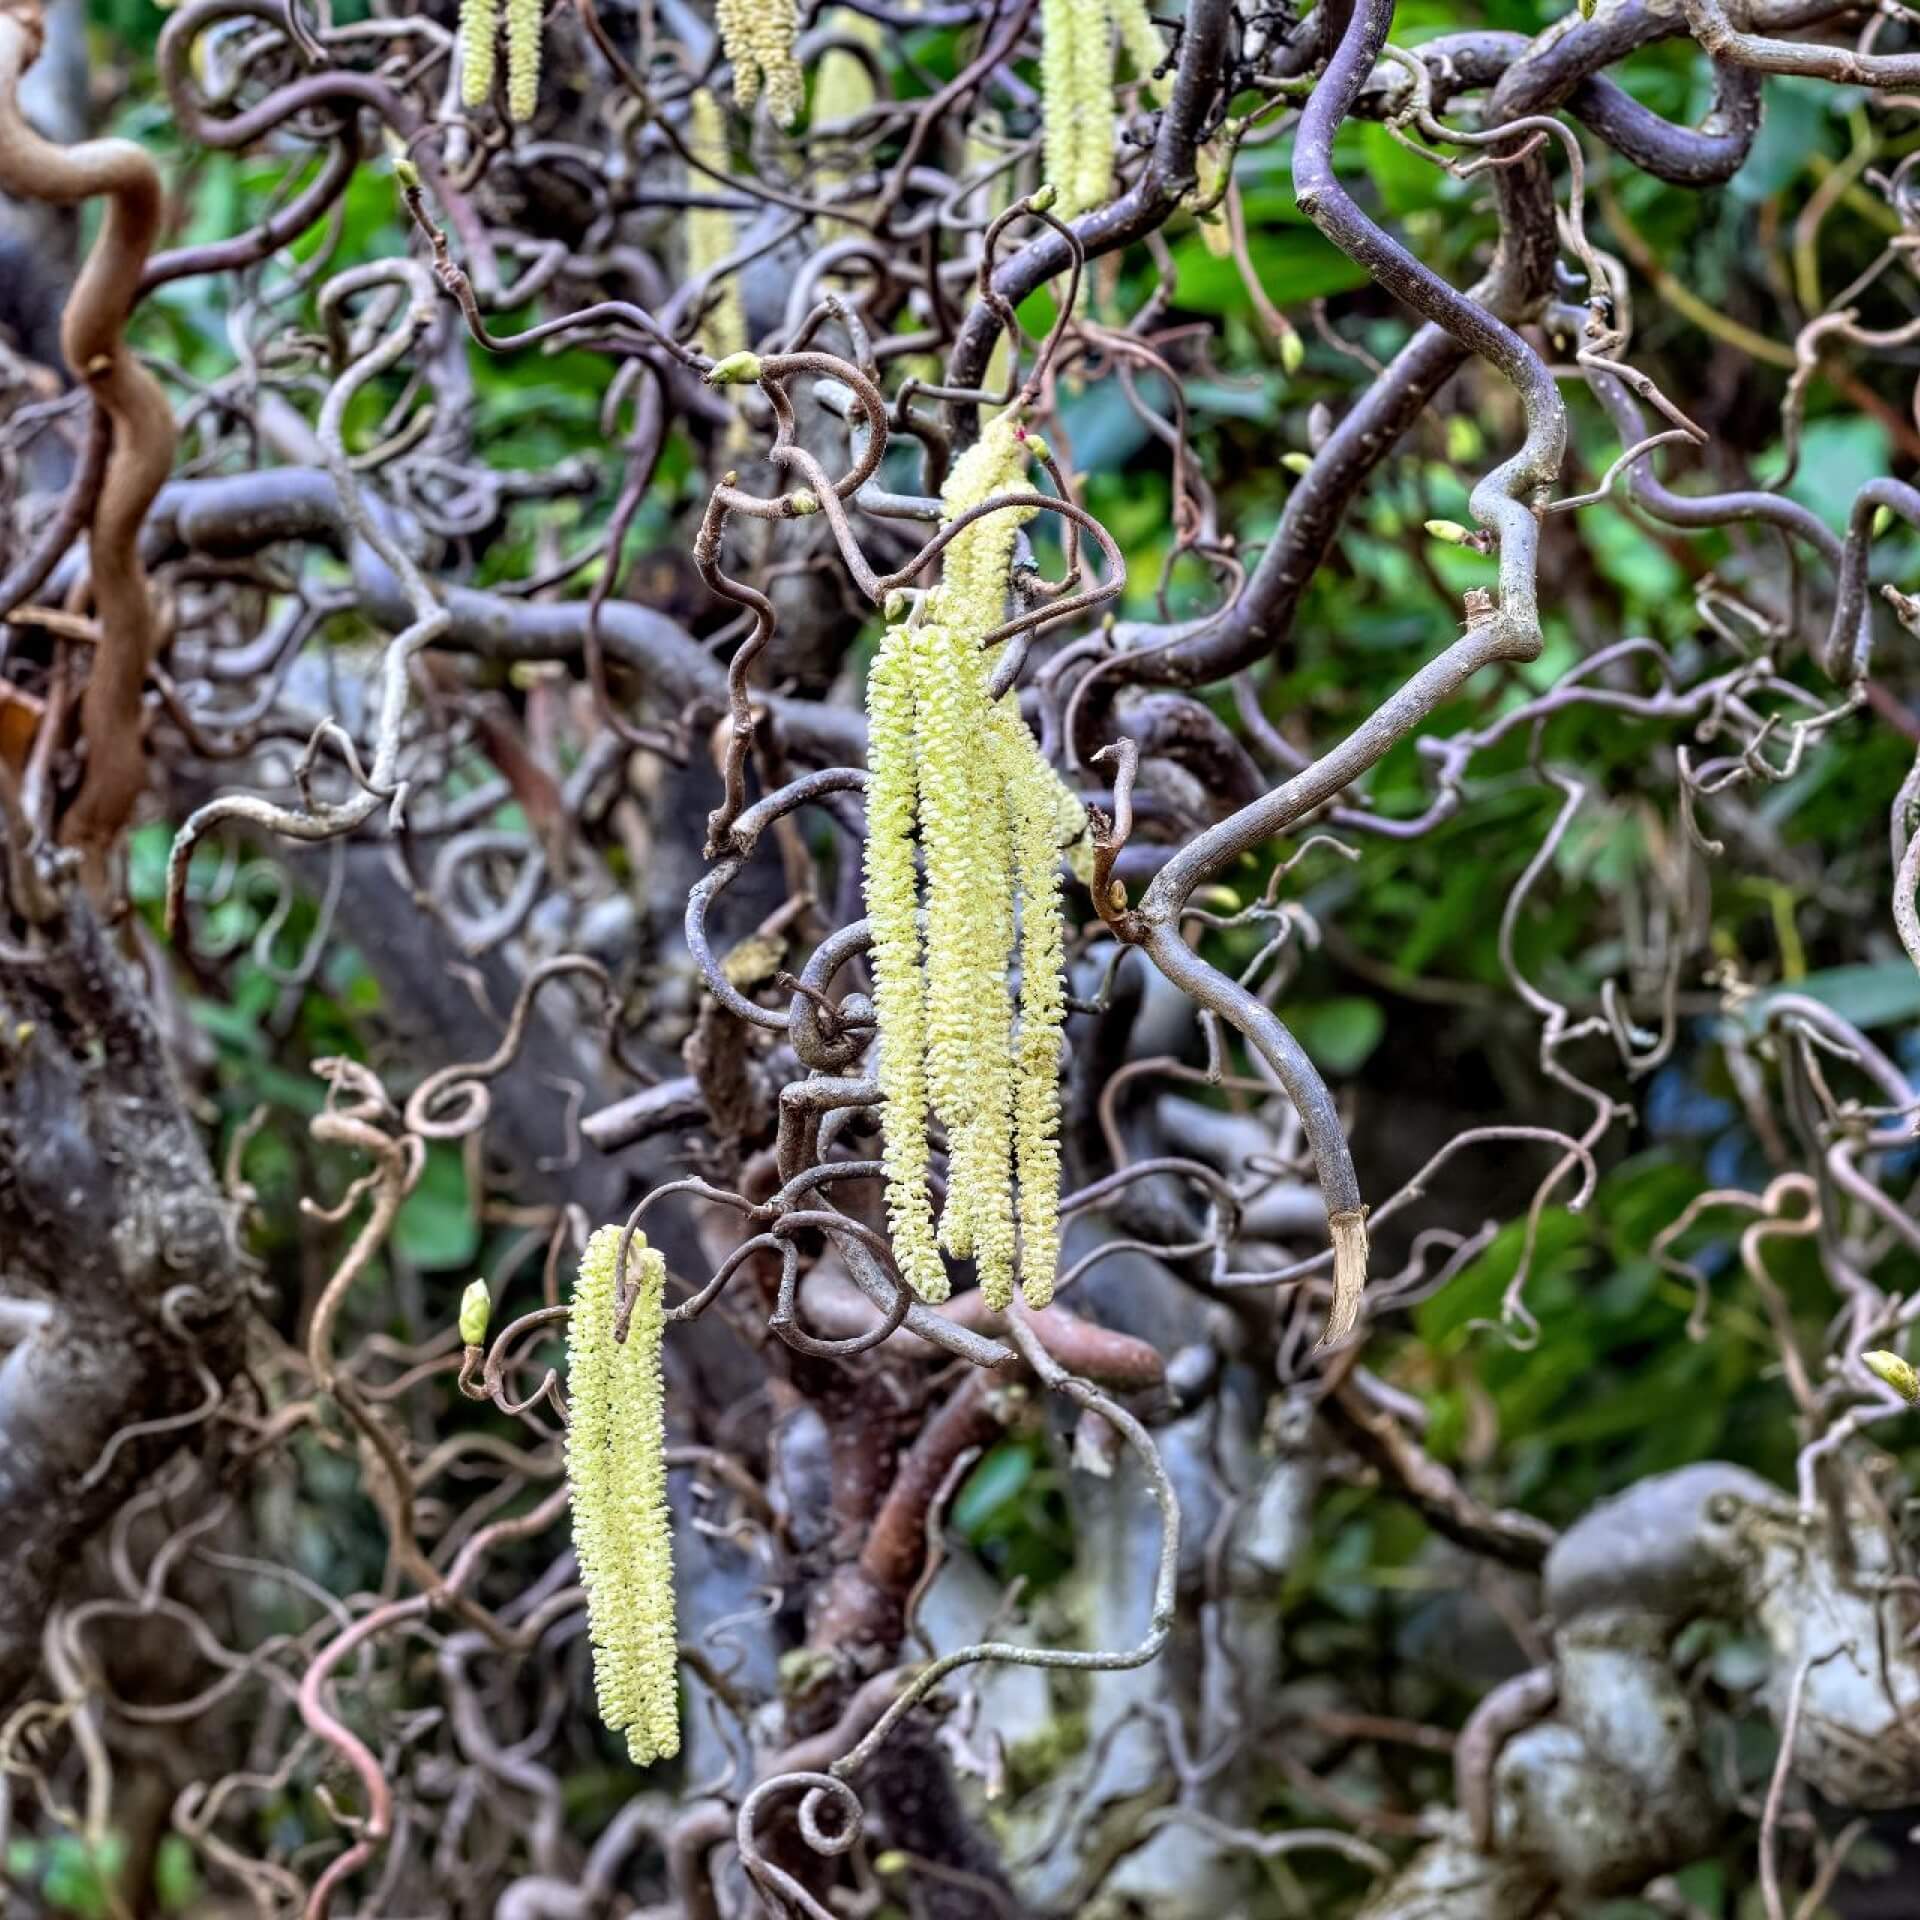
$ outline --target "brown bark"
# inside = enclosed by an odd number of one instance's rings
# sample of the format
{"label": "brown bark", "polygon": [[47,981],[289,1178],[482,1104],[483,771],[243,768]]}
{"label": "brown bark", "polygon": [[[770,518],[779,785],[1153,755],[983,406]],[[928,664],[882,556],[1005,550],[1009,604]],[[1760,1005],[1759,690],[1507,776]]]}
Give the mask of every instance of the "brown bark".
{"label": "brown bark", "polygon": [[38,1664],[42,1626],[83,1546],[142,1474],[179,1443],[177,1432],[129,1430],[190,1414],[230,1386],[241,1364],[245,1280],[231,1206],[219,1188],[175,1083],[140,984],[112,947],[88,906],[76,898],[42,925],[33,954],[0,953],[0,1307],[10,1308],[12,1347],[0,1364],[0,1509],[13,1523],[0,1530],[0,1703],[10,1703]]}

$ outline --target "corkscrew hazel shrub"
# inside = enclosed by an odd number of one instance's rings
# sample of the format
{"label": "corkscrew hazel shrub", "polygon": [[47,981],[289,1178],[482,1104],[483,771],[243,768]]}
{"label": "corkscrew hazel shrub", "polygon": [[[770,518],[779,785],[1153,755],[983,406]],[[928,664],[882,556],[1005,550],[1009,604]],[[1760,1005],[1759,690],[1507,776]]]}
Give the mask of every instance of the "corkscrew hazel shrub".
{"label": "corkscrew hazel shrub", "polygon": [[611,1225],[595,1233],[582,1256],[568,1323],[568,1420],[566,1467],[577,1557],[586,1591],[599,1711],[609,1729],[626,1732],[629,1755],[641,1767],[678,1752],[677,1655],[671,1536],[667,1501],[661,1344],[664,1330],[665,1260],[635,1232],[628,1261],[638,1291],[625,1342],[614,1339],[619,1228]]}

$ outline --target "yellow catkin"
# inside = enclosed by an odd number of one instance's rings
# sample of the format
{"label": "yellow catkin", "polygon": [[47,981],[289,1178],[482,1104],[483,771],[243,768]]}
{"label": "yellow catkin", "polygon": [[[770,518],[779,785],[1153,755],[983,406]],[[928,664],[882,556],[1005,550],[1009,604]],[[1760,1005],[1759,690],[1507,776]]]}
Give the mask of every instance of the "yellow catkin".
{"label": "yellow catkin", "polygon": [[537,107],[542,54],[543,24],[541,0],[506,0],[509,113],[514,122],[531,121]]}
{"label": "yellow catkin", "polygon": [[[1017,530],[1036,510],[1024,505],[970,519],[949,542],[921,623],[890,628],[869,680],[869,834],[866,875],[878,1012],[889,1215],[898,1266],[916,1291],[931,1299],[946,1293],[926,1196],[926,1120],[935,1113],[948,1139],[947,1196],[938,1225],[938,1247],[975,1263],[983,1299],[995,1309],[1009,1304],[1016,1275],[1035,1305],[1050,1299],[1057,1255],[1059,1059],[1065,957],[1058,868],[1063,844],[1084,832],[1084,814],[1035,746],[1010,693],[991,706],[985,695],[992,654],[981,644],[1003,621]],[[1001,414],[954,466],[942,498],[949,522],[1009,492],[1025,492],[1030,449],[1015,418]],[[925,866],[926,934],[919,938],[912,842],[916,831]],[[1021,967],[1019,1035],[1008,983],[1018,926]]]}
{"label": "yellow catkin", "polygon": [[[970,626],[978,639],[1002,623],[1012,555],[1019,530],[1037,509],[1024,507],[981,516],[957,532],[944,551],[939,596],[944,618]],[[950,522],[986,501],[1009,492],[1030,491],[1024,483],[1029,454],[1021,425],[1010,412],[993,418],[975,442],[954,464],[942,493],[943,516]],[[976,654],[982,686],[988,670],[985,661]]]}
{"label": "yellow catkin", "polygon": [[[730,274],[709,288],[709,302],[700,330],[701,342],[716,361],[745,350],[749,344],[746,316],[736,277]],[[686,223],[689,277],[698,280],[712,274],[736,247],[733,218],[725,209],[700,207],[690,209]],[[730,171],[726,123],[720,104],[710,90],[698,89],[690,97],[686,139],[689,153],[703,167],[724,179]],[[689,186],[696,192],[712,192],[718,183],[706,173],[689,168]]]}
{"label": "yellow catkin", "polygon": [[[975,620],[921,628],[916,649],[916,697],[923,833],[928,879],[928,1079],[930,1095],[949,1140],[948,1192],[940,1223],[942,1244],[957,1257],[976,1258],[983,1292],[991,1304],[1004,1305],[1012,1279],[1009,1034],[1006,978],[1012,943],[1004,798],[980,737],[985,708]],[[937,598],[946,612],[946,586]]]}
{"label": "yellow catkin", "polygon": [[994,710],[994,745],[1008,797],[1020,910],[1021,993],[1013,1104],[1013,1145],[1019,1184],[1020,1268],[1025,1299],[1036,1309],[1050,1303],[1058,1257],[1059,1149],[1059,1069],[1064,1017],[1064,926],[1061,903],[1058,783],[1014,709],[1004,702]]}
{"label": "yellow catkin", "polygon": [[1117,134],[1113,95],[1113,54],[1111,29],[1106,0],[1071,0],[1073,23],[1070,43],[1073,65],[1071,110],[1079,126],[1076,173],[1061,189],[1074,213],[1102,205],[1111,194]]}
{"label": "yellow catkin", "polygon": [[1048,765],[1047,770],[1053,802],[1056,840],[1064,848],[1068,869],[1081,884],[1091,888],[1094,876],[1094,853],[1085,805],[1060,776]]}
{"label": "yellow catkin", "polygon": [[798,121],[805,107],[805,82],[795,51],[798,29],[798,12],[791,0],[756,0],[758,47],[769,112],[781,127],[791,127]]}
{"label": "yellow catkin", "polygon": [[664,1392],[661,1368],[665,1275],[664,1259],[636,1232],[628,1261],[637,1294],[626,1341],[614,1340],[619,1226],[595,1232],[581,1260],[568,1323],[566,1472],[581,1579],[586,1590],[598,1702],[606,1726],[626,1733],[629,1756],[641,1766],[678,1753],[677,1642],[665,1456]]}
{"label": "yellow catkin", "polygon": [[[1015,1071],[1013,1005],[1007,988],[1016,932],[1008,796],[1000,771],[976,730],[970,773],[976,816],[972,882],[984,935],[977,1022],[976,1092],[966,1159],[972,1211],[971,1224],[978,1284],[986,1304],[1001,1311],[1011,1302],[1016,1269],[1017,1245],[1014,1170]],[[969,634],[965,642],[979,656],[977,637]]]}
{"label": "yellow catkin", "polygon": [[485,105],[490,97],[496,72],[496,43],[497,21],[495,0],[462,0],[459,19],[462,70],[461,93],[463,105],[470,110]]}
{"label": "yellow catkin", "polygon": [[716,0],[715,19],[723,50],[732,70],[732,90],[736,103],[743,109],[751,108],[758,95],[761,78],[759,62],[753,51],[752,0]]}
{"label": "yellow catkin", "polygon": [[979,997],[993,973],[992,930],[983,902],[974,891],[974,837],[978,822],[970,772],[976,747],[970,728],[978,704],[967,674],[964,635],[950,631],[935,615],[913,633],[915,745],[927,890],[927,1077],[930,1098],[949,1136],[948,1192],[941,1220],[941,1243],[958,1258],[972,1255],[971,1119],[978,1099]]}
{"label": "yellow catkin", "polygon": [[[1070,196],[1079,173],[1081,128],[1074,106],[1076,0],[1041,0],[1041,74],[1044,160],[1046,175],[1064,201]],[[1063,211],[1071,213],[1079,209],[1063,205]]]}
{"label": "yellow catkin", "polygon": [[1168,49],[1159,28],[1152,19],[1144,0],[1109,0],[1113,20],[1118,29],[1120,42],[1150,98],[1157,104],[1164,104],[1170,93],[1167,79],[1156,77],[1167,56]]}
{"label": "yellow catkin", "polygon": [[879,1033],[879,1077],[882,1094],[887,1208],[896,1263],[920,1298],[934,1303],[946,1299],[951,1285],[937,1248],[928,1189],[925,980],[922,968],[914,831],[917,817],[912,633],[899,625],[888,630],[869,676],[867,692],[870,770],[865,875]]}
{"label": "yellow catkin", "polygon": [[1114,150],[1119,132],[1114,114],[1114,30],[1104,0],[1068,0],[1068,118],[1073,126],[1073,171],[1055,182],[1067,213],[1082,213],[1107,201],[1114,188]]}
{"label": "yellow catkin", "polygon": [[1129,58],[1155,102],[1166,98],[1165,82],[1153,78],[1165,57],[1165,45],[1142,0],[1041,0],[1042,44],[1041,70],[1044,144],[1047,175],[1060,194],[1060,211],[1071,216],[1103,204],[1112,194],[1117,143],[1114,33],[1116,25]]}
{"label": "yellow catkin", "polygon": [[[877,96],[868,61],[846,44],[835,43],[826,48],[818,65],[812,119],[814,127],[825,127],[852,120],[874,104]],[[844,41],[850,41],[877,55],[884,33],[879,24],[860,14],[844,13],[835,17],[834,28]]]}
{"label": "yellow catkin", "polygon": [[[821,57],[816,73],[810,128],[812,133],[853,121],[876,103],[877,93],[868,61],[845,44],[831,44]],[[885,29],[867,16],[844,9],[836,13],[832,26],[842,41],[855,43],[877,58],[884,45]],[[855,176],[852,164],[837,148],[818,163],[816,178],[819,198],[833,201]],[[856,236],[861,230],[847,222],[830,218],[821,220],[822,239],[829,241]]]}
{"label": "yellow catkin", "polygon": [[734,98],[743,109],[750,109],[764,87],[769,111],[782,126],[790,126],[799,118],[805,103],[804,79],[795,52],[799,16],[793,0],[716,0],[715,18],[725,55],[731,67]]}
{"label": "yellow catkin", "polygon": [[[980,753],[987,663],[979,642],[1002,621],[1013,545],[1026,510],[995,513],[969,522],[946,547],[932,616],[922,634],[916,696],[921,714],[921,771],[928,880],[929,1020],[929,1087],[950,1142],[949,1192],[941,1224],[943,1244],[957,1256],[979,1259],[982,1290],[999,1304],[1011,1282],[1011,1236],[1000,1229],[1011,1199],[1008,1116],[1006,976],[1012,941],[1005,804],[991,761]],[[1027,460],[1017,423],[1004,414],[992,421],[955,465],[943,491],[943,509],[950,520],[1014,487]]]}

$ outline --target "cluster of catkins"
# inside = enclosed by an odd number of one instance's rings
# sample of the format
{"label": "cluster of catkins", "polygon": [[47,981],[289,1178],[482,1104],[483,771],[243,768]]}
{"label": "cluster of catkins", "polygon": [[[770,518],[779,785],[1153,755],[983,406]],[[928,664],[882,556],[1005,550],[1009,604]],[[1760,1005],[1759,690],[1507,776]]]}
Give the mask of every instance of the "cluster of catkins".
{"label": "cluster of catkins", "polygon": [[1059,192],[1062,212],[1070,216],[1104,203],[1111,195],[1117,138],[1114,97],[1116,33],[1137,75],[1157,97],[1161,90],[1156,77],[1168,53],[1144,0],[1042,0],[1042,87],[1046,173]]}
{"label": "cluster of catkins", "polygon": [[[748,347],[748,322],[737,275],[730,273],[709,283],[709,301],[700,328],[700,339],[715,360],[724,360]],[[685,222],[688,278],[698,281],[714,275],[738,244],[733,215],[724,208],[691,207]],[[685,139],[690,157],[711,174],[726,178],[731,168],[725,113],[714,93],[701,87],[689,95]],[[706,195],[715,191],[715,181],[690,168],[689,187]]]}
{"label": "cluster of catkins", "polygon": [[641,1767],[679,1752],[676,1621],[665,1456],[664,1396],[661,1365],[666,1270],[663,1257],[636,1231],[628,1258],[638,1290],[625,1342],[615,1340],[616,1280],[621,1227],[610,1226],[595,1232],[582,1256],[568,1320],[566,1471],[577,1557],[586,1594],[599,1710],[609,1729],[626,1732],[629,1755]]}
{"label": "cluster of catkins", "polygon": [[743,109],[750,108],[764,87],[769,112],[781,126],[791,126],[801,115],[805,97],[804,79],[795,53],[799,16],[793,0],[716,0],[715,17],[722,45],[732,69],[734,99]]}
{"label": "cluster of catkins", "polygon": [[[866,898],[872,935],[888,1212],[897,1266],[922,1300],[946,1299],[950,1284],[940,1250],[975,1261],[982,1295],[996,1309],[1010,1303],[1016,1269],[1029,1305],[1044,1306],[1052,1294],[1058,1239],[1058,1077],[1064,1002],[1063,849],[1085,838],[1085,812],[1043,758],[1010,693],[989,701],[987,637],[1004,623],[1016,532],[1037,509],[1019,505],[986,514],[963,527],[944,550],[942,578],[911,617],[888,627],[868,680],[869,768]],[[942,497],[948,522],[994,497],[1023,491],[1028,460],[1042,450],[1009,411],[998,416],[953,468]],[[938,1117],[947,1140],[947,1191],[936,1233],[928,1184],[930,1114]],[[1008,983],[1017,938],[1019,962],[1018,1029]]]}
{"label": "cluster of catkins", "polygon": [[[509,112],[515,122],[531,120],[537,104],[541,63],[543,22],[541,0],[505,0]],[[462,0],[460,18],[462,104],[471,110],[485,105],[491,96],[496,75],[496,48],[499,26],[497,0]]]}

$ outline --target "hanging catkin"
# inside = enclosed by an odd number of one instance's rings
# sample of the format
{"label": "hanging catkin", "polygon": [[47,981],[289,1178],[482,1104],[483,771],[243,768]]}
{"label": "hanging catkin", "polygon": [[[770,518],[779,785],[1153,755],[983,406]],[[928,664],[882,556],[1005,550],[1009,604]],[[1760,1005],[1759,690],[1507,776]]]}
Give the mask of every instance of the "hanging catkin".
{"label": "hanging catkin", "polygon": [[[689,168],[689,186],[705,195],[716,190],[715,174],[723,180],[730,171],[726,121],[721,105],[710,91],[699,88],[688,99],[687,151],[705,172]],[[747,321],[736,275],[729,274],[709,288],[709,302],[700,327],[701,342],[717,362],[747,348]],[[698,281],[707,280],[736,248],[733,216],[723,208],[697,207],[690,210],[686,221],[688,278]]]}
{"label": "hanging catkin", "polygon": [[1115,33],[1152,101],[1163,104],[1166,90],[1157,75],[1166,58],[1166,45],[1143,0],[1042,0],[1042,101],[1046,173],[1060,195],[1060,211],[1070,216],[1103,204],[1112,194],[1117,140],[1115,108]]}
{"label": "hanging catkin", "polygon": [[461,61],[461,94],[463,105],[472,110],[485,105],[491,94],[496,72],[496,40],[498,23],[495,0],[462,0],[459,18]]}
{"label": "hanging catkin", "polygon": [[734,100],[743,109],[750,108],[764,88],[769,111],[781,126],[790,126],[800,117],[805,101],[804,79],[795,52],[799,18],[793,0],[717,0],[715,18],[722,46],[732,70]]}
{"label": "hanging catkin", "polygon": [[537,105],[541,63],[543,33],[542,0],[506,0],[509,112],[514,122],[527,122],[533,117]]}
{"label": "hanging catkin", "polygon": [[[866,883],[876,985],[888,1211],[897,1266],[922,1299],[942,1300],[950,1286],[940,1250],[975,1261],[982,1295],[996,1308],[1010,1302],[1016,1270],[1029,1304],[1050,1300],[1057,1254],[1058,1083],[1064,943],[1058,867],[1064,845],[1085,828],[1082,811],[1040,754],[1010,693],[989,702],[987,636],[1003,624],[1016,534],[1036,509],[1021,505],[985,515],[966,524],[944,550],[942,577],[916,617],[888,628],[868,685],[870,785]],[[1003,413],[955,465],[942,497],[947,521],[1022,486],[1037,444]],[[947,1197],[936,1229],[927,1188],[929,1118],[936,1115],[948,1139]],[[1021,972],[1018,1031],[1009,984],[1017,931]]]}
{"label": "hanging catkin", "polygon": [[[537,107],[543,44],[542,0],[505,0],[509,115],[516,123],[531,120]],[[497,74],[498,0],[462,0],[459,18],[461,65],[461,99],[467,109],[483,107],[490,100]]]}
{"label": "hanging catkin", "polygon": [[635,1232],[628,1261],[638,1291],[625,1342],[615,1340],[616,1266],[622,1228],[609,1225],[593,1235],[582,1257],[568,1321],[566,1470],[576,1550],[586,1592],[599,1710],[608,1728],[626,1733],[630,1758],[642,1767],[679,1749],[676,1630],[670,1522],[667,1500],[661,1347],[664,1328],[665,1260]]}

